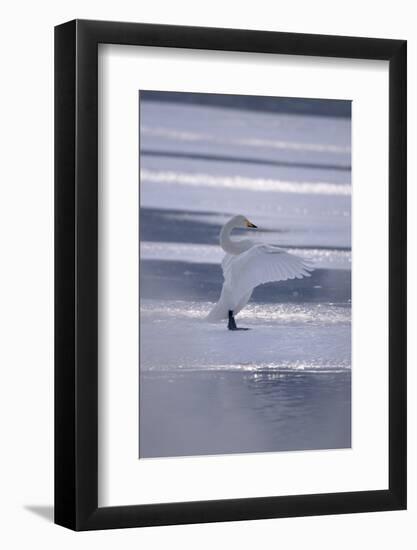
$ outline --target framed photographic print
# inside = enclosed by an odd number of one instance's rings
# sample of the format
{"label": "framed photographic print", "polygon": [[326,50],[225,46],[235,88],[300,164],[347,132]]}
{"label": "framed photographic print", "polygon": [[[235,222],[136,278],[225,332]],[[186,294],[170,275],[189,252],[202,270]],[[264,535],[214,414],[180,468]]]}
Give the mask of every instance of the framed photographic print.
{"label": "framed photographic print", "polygon": [[77,20],[55,27],[55,256],[56,260],[55,399],[55,522],[75,530],[84,530],[405,509],[406,505],[406,41]]}

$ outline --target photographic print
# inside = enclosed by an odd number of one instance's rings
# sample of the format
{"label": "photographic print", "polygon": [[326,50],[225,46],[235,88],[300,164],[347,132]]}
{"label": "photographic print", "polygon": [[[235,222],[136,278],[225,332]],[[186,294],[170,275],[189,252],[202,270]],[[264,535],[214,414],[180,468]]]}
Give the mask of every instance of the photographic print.
{"label": "photographic print", "polygon": [[346,449],[351,447],[351,104],[346,100],[244,96],[140,90],[139,95],[140,277],[139,458]]}

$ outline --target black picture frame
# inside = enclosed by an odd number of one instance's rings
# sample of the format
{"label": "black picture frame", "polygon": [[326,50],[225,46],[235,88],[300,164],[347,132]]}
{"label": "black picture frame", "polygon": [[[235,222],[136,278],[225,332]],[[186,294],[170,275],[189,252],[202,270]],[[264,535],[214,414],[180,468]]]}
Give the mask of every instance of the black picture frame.
{"label": "black picture frame", "polygon": [[[76,530],[86,530],[208,522],[394,510],[406,509],[406,111],[406,41],[212,28],[204,28],[96,21],[74,20],[55,27],[55,523]],[[98,507],[98,288],[98,45],[103,43],[314,56],[382,60],[389,61],[389,489],[383,490],[175,503],[110,507]]]}

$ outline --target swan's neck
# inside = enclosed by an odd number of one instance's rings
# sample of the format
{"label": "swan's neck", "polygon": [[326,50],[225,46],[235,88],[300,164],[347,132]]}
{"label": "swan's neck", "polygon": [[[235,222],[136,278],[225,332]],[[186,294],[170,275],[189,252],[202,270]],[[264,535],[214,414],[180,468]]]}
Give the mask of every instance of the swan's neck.
{"label": "swan's neck", "polygon": [[220,235],[220,244],[223,250],[227,253],[236,255],[241,252],[238,242],[231,240],[231,234],[232,230],[236,227],[234,224],[234,220],[231,220],[225,224],[222,229]]}

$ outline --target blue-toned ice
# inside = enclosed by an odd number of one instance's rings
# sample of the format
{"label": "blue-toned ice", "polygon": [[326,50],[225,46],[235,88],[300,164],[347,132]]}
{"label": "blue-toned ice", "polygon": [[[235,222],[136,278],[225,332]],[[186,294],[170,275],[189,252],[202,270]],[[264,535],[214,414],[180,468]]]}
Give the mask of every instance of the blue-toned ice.
{"label": "blue-toned ice", "polygon": [[[351,214],[350,119],[269,113],[151,101],[141,102],[140,323],[140,458],[229,453],[349,448],[351,444]],[[236,318],[237,323],[252,330],[234,333],[226,330],[225,323],[211,324],[204,319],[218,298],[222,283],[218,237],[220,226],[234,214],[244,214],[261,229],[250,236],[274,244],[313,261],[316,269],[311,279],[263,285],[254,291],[251,302]]]}

